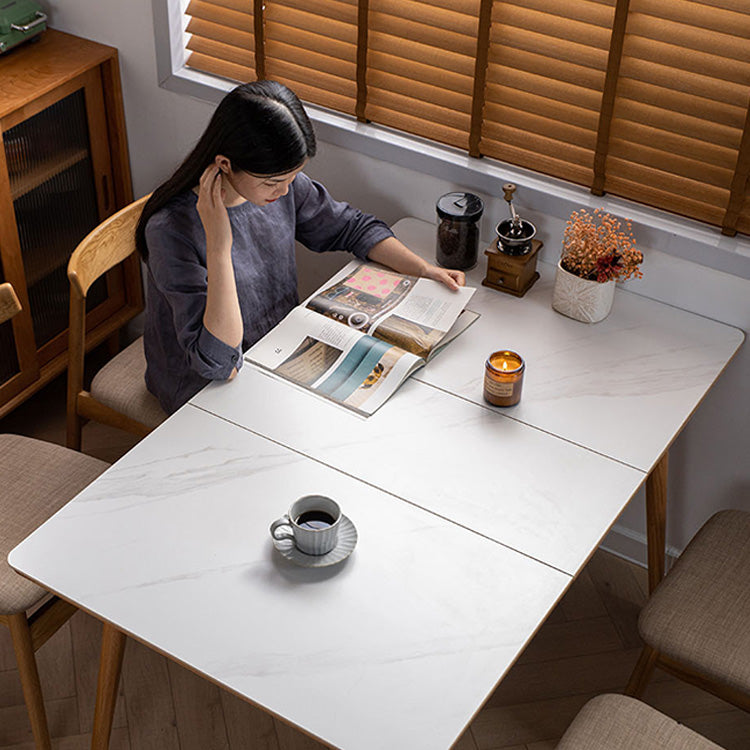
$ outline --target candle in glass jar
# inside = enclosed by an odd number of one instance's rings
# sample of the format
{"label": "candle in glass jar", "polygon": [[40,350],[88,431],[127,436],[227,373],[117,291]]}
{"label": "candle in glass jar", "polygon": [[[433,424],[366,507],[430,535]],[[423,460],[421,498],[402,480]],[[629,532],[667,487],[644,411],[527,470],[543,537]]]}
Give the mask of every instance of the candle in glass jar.
{"label": "candle in glass jar", "polygon": [[521,395],[525,365],[523,359],[515,352],[505,350],[492,353],[488,358],[485,365],[484,394],[485,401],[497,406],[512,406],[519,402]]}

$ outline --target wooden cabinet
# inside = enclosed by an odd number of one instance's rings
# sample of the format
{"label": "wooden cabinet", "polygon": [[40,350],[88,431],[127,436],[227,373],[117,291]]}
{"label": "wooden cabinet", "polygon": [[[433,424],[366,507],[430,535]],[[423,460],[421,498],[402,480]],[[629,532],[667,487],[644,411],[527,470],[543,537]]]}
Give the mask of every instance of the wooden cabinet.
{"label": "wooden cabinet", "polygon": [[[68,258],[75,247],[98,223],[132,200],[132,195],[117,53],[113,48],[48,29],[36,43],[28,43],[0,57],[0,281],[12,282],[24,310],[0,328],[0,417],[66,369],[69,287],[66,273]],[[87,311],[87,346],[115,340],[119,328],[143,309],[139,260],[133,256],[91,287]]]}

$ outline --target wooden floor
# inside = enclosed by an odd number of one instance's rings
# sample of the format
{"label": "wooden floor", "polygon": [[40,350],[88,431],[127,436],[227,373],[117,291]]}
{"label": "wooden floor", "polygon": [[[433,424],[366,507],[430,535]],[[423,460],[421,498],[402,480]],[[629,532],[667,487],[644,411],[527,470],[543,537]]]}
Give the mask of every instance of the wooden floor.
{"label": "wooden floor", "polygon": [[[637,658],[640,645],[635,621],[646,596],[646,575],[642,569],[599,550],[456,745],[456,750],[550,750],[581,706],[596,693],[621,691]],[[112,750],[314,750],[323,746],[131,640],[126,649],[120,695],[111,744]],[[37,653],[54,750],[82,750],[89,746],[101,626],[94,619],[80,612]],[[645,696],[646,701],[730,750],[750,749],[750,715],[658,671]],[[34,750],[7,629],[0,627],[0,750]],[[56,381],[0,423],[0,432],[21,432],[64,444],[64,382]],[[127,436],[91,423],[84,430],[84,451],[109,461],[115,460],[134,443]]]}

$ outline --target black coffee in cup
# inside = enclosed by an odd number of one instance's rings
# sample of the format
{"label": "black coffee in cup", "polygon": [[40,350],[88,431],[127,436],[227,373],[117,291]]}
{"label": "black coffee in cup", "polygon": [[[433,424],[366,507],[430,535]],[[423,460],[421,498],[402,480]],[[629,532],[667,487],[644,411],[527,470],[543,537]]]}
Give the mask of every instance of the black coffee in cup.
{"label": "black coffee in cup", "polygon": [[295,523],[302,528],[314,530],[324,529],[328,528],[334,524],[336,519],[328,513],[322,510],[313,509],[304,512],[295,519]]}
{"label": "black coffee in cup", "polygon": [[[340,508],[336,502],[329,497],[317,494],[300,497],[292,504],[287,514],[272,523],[270,529],[273,539],[277,541],[291,540],[299,551],[308,555],[325,555],[336,547],[338,540],[338,533],[342,517]],[[288,527],[289,531],[283,531],[283,527]]]}

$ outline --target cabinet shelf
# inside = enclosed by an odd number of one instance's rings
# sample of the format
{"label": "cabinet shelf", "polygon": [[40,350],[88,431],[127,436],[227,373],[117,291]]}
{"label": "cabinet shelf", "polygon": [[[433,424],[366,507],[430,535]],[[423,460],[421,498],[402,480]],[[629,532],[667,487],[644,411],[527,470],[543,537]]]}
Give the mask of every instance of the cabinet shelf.
{"label": "cabinet shelf", "polygon": [[87,149],[76,149],[60,153],[50,158],[28,170],[10,176],[11,198],[15,201],[59,174],[90,157]]}

